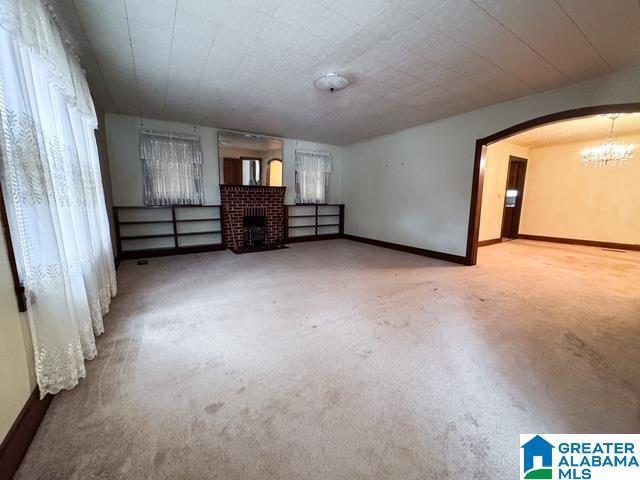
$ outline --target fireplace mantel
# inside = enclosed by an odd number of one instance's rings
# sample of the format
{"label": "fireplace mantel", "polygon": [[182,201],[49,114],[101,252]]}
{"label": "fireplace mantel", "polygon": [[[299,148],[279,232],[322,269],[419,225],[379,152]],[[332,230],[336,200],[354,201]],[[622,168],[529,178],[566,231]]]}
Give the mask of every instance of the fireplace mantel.
{"label": "fireplace mantel", "polygon": [[221,214],[223,219],[224,247],[239,251],[244,250],[244,216],[262,215],[266,216],[267,246],[274,246],[283,244],[285,240],[285,229],[284,202],[286,187],[229,185],[220,185],[221,203]]}
{"label": "fireplace mantel", "polygon": [[282,192],[286,191],[287,186],[272,186],[250,185],[222,185],[221,183],[220,188],[221,194],[223,190],[228,191],[282,191]]}

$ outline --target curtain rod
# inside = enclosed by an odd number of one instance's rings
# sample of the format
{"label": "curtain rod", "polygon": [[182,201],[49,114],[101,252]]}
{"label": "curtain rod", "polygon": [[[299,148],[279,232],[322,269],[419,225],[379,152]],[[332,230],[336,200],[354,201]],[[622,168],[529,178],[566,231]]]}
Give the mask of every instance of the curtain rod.
{"label": "curtain rod", "polygon": [[327,156],[331,156],[331,154],[330,152],[322,151],[315,151],[307,150],[295,149],[296,154],[297,153],[308,154],[323,155]]}
{"label": "curtain rod", "polygon": [[148,129],[141,129],[141,133],[147,135],[159,136],[163,137],[174,138],[178,138],[192,140],[200,140],[200,137],[198,135],[194,135],[183,133],[177,133],[165,131],[156,130]]}

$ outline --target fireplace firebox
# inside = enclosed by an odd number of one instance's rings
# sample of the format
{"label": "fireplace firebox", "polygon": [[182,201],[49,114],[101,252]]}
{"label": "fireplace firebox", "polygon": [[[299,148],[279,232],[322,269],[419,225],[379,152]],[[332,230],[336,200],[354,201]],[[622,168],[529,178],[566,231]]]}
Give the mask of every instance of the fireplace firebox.
{"label": "fireplace firebox", "polygon": [[243,218],[244,234],[244,244],[245,248],[252,248],[264,246],[268,244],[267,237],[267,220],[265,215],[248,215]]}

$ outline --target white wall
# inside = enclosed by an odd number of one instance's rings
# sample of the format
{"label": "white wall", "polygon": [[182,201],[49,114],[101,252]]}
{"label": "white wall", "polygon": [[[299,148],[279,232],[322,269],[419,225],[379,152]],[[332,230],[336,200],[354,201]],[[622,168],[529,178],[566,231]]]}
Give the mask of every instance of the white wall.
{"label": "white wall", "polygon": [[[519,233],[564,238],[640,245],[640,163],[638,158],[632,159],[626,166],[597,168],[584,166],[581,161],[581,153],[584,148],[602,142],[602,137],[590,141],[530,149]],[[618,141],[640,145],[640,134],[617,137]]]}
{"label": "white wall", "polygon": [[513,144],[507,141],[502,141],[491,145],[487,149],[485,157],[485,167],[479,237],[479,241],[493,240],[501,237],[502,229],[502,219],[504,211],[504,198],[506,191],[506,184],[509,165],[509,157],[513,155],[523,158],[528,158],[529,152],[528,148]]}
{"label": "white wall", "polygon": [[[141,161],[139,155],[139,140],[140,118],[115,114],[106,114],[106,130],[111,178],[111,187],[114,206],[143,205],[143,182]],[[295,149],[331,152],[332,170],[329,203],[341,203],[342,148],[337,146],[322,144],[291,139],[283,139],[283,182],[287,188],[286,203],[295,203],[294,181],[295,177]],[[217,135],[218,129],[198,125],[195,132],[200,136],[203,153],[203,179],[205,194],[205,203],[220,204]],[[194,125],[150,119],[143,119],[145,128],[194,134]]]}
{"label": "white wall", "polygon": [[12,424],[16,419],[35,387],[34,362],[27,316],[18,312],[17,305],[4,237],[0,234],[0,442],[4,438]]}
{"label": "white wall", "polygon": [[473,170],[474,153],[476,140],[518,123],[547,114],[585,106],[617,103],[640,102],[640,68],[634,68],[605,77],[530,96],[347,146],[343,151],[343,185],[342,198],[346,206],[346,233],[459,255],[465,255]]}

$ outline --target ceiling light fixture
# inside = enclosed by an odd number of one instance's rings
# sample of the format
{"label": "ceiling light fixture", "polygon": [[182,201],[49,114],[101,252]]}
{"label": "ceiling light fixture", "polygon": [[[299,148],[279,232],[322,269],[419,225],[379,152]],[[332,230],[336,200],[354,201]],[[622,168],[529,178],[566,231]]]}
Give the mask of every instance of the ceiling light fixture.
{"label": "ceiling light fixture", "polygon": [[332,93],[336,91],[344,89],[349,83],[347,79],[341,76],[334,73],[330,73],[323,76],[316,81],[316,86],[321,89]]}
{"label": "ceiling light fixture", "polygon": [[633,157],[635,145],[631,144],[623,144],[615,141],[614,134],[614,128],[615,120],[619,118],[623,114],[612,114],[607,117],[612,121],[608,141],[601,145],[584,149],[582,153],[582,160],[584,165],[597,167],[626,165],[629,159]]}

